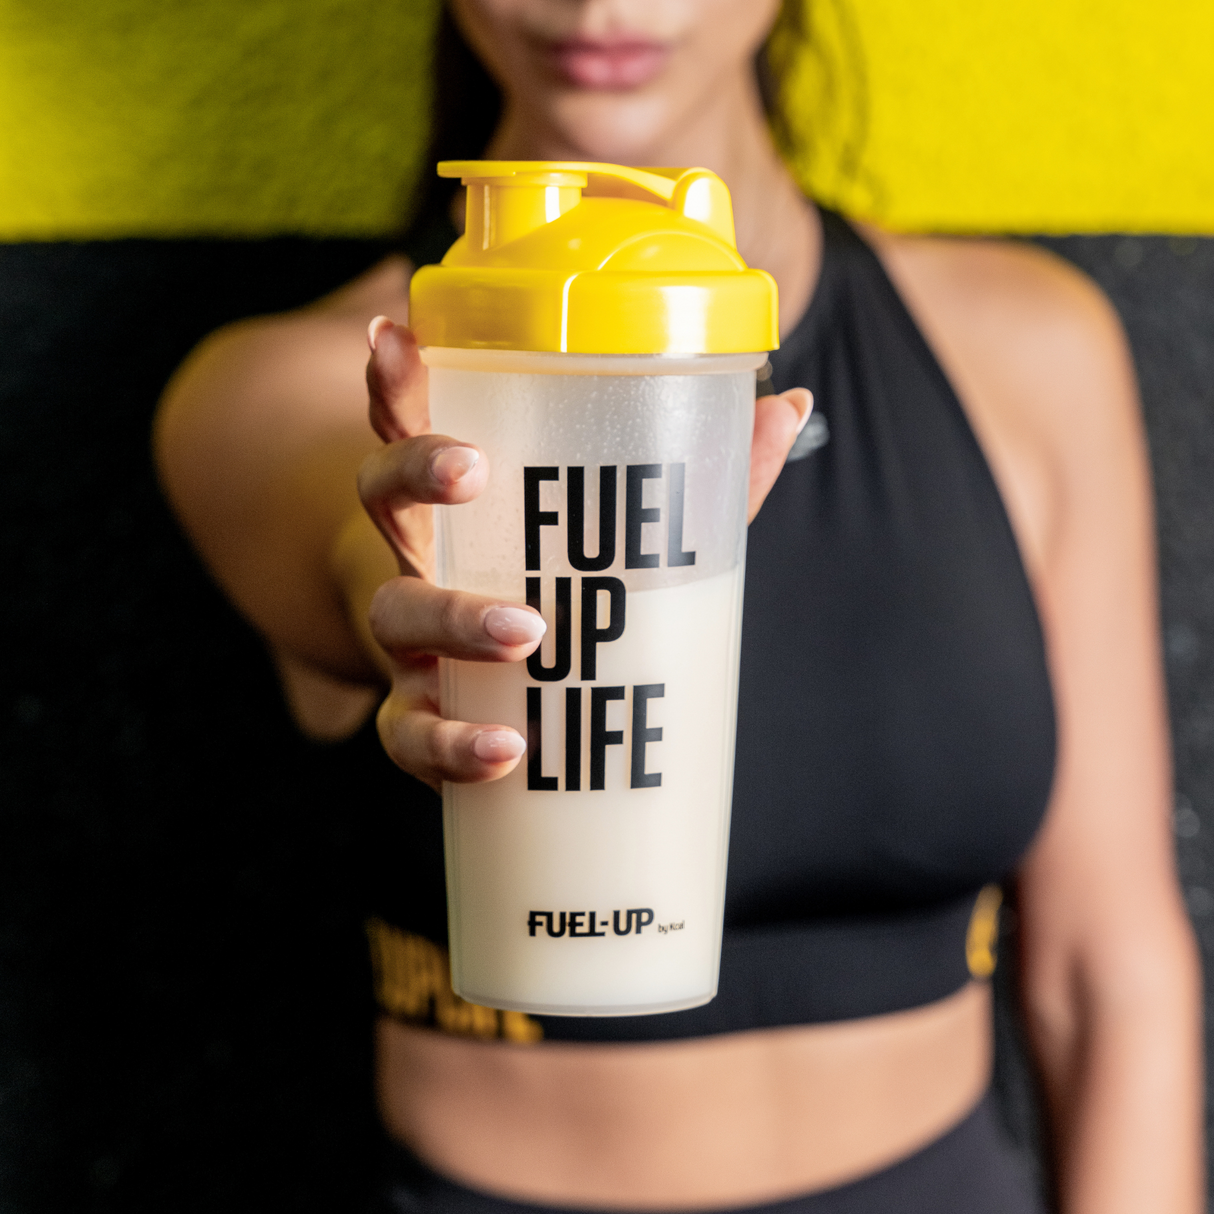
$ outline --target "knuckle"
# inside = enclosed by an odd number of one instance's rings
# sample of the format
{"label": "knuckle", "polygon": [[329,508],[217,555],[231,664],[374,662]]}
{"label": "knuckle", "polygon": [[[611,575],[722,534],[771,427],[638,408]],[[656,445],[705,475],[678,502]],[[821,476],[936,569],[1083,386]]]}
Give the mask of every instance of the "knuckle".
{"label": "knuckle", "polygon": [[381,705],[376,718],[377,731],[381,744],[388,755],[396,764],[406,770],[411,770],[407,745],[403,732],[403,714],[396,693],[390,693]]}
{"label": "knuckle", "polygon": [[384,702],[377,716],[377,731],[382,745],[389,758],[405,772],[419,779],[432,783],[444,776],[441,748],[433,744],[434,725],[429,713],[414,706],[409,697],[394,691]]}
{"label": "knuckle", "polygon": [[476,781],[485,777],[484,765],[472,756],[468,748],[470,727],[464,722],[443,719],[428,709],[416,707],[409,697],[394,690],[382,704],[377,715],[377,730],[384,749],[394,763],[408,773],[435,786],[443,780],[462,782]]}
{"label": "knuckle", "polygon": [[397,507],[424,500],[428,482],[425,473],[425,453],[417,448],[418,439],[398,438],[364,458],[359,470],[357,481],[360,498],[366,506],[390,504]]}
{"label": "knuckle", "polygon": [[457,777],[460,773],[463,765],[460,761],[460,743],[462,739],[463,729],[460,723],[436,718],[429,731],[428,744],[428,758],[434,767],[448,777]]}
{"label": "knuckle", "polygon": [[356,484],[360,499],[364,506],[369,508],[377,501],[379,492],[379,472],[380,452],[375,452],[364,458],[359,468],[356,479]]}
{"label": "knuckle", "polygon": [[465,597],[457,592],[443,592],[438,604],[436,621],[440,637],[457,642],[465,642],[474,639],[474,629],[476,620],[480,613]]}
{"label": "knuckle", "polygon": [[419,585],[418,578],[402,575],[385,582],[375,591],[368,608],[368,621],[373,637],[390,654],[398,658],[408,650],[414,639],[416,608],[414,604],[415,593]]}
{"label": "knuckle", "polygon": [[395,645],[395,598],[398,592],[396,582],[401,579],[394,579],[383,584],[375,591],[368,609],[368,621],[373,636],[379,644],[390,651]]}
{"label": "knuckle", "polygon": [[407,491],[407,486],[402,482],[397,465],[399,460],[393,444],[382,448],[368,456],[361,465],[357,479],[358,490],[364,507],[374,515],[382,514],[398,504]]}

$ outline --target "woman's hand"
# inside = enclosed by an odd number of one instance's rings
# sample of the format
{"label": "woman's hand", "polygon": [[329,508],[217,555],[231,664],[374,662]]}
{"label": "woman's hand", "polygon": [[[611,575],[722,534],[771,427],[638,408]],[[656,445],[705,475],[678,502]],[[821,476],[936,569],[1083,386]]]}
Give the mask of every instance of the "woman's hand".
{"label": "woman's hand", "polygon": [[[437,657],[496,662],[520,661],[534,651],[545,631],[544,620],[530,608],[433,585],[434,553],[431,505],[466,503],[483,491],[491,471],[485,453],[456,439],[430,434],[426,373],[410,331],[381,316],[372,322],[367,336],[372,352],[367,371],[372,426],[387,445],[363,461],[358,488],[366,510],[397,556],[401,575],[381,586],[370,602],[371,633],[388,658],[392,687],[378,714],[379,735],[387,752],[400,767],[437,788],[442,781],[479,782],[499,778],[514,768],[526,749],[523,737],[509,726],[443,720],[438,711]],[[805,388],[757,401],[747,519],[753,519],[777,477],[792,443],[809,416],[812,401]]]}

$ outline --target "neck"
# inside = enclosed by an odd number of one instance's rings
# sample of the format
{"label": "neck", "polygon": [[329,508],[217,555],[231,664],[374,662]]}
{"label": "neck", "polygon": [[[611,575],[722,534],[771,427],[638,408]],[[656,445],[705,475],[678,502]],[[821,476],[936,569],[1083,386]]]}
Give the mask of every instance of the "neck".
{"label": "neck", "polygon": [[752,73],[741,71],[728,88],[716,90],[710,103],[689,114],[669,132],[647,142],[624,145],[617,138],[605,147],[596,139],[578,145],[546,115],[526,110],[508,98],[503,119],[485,155],[494,159],[593,159],[640,165],[672,165],[706,167],[719,174],[729,187],[733,202],[738,249],[748,265],[765,270],[775,278],[779,289],[781,333],[792,327],[804,312],[818,275],[821,240],[819,223],[779,156],[772,141]]}

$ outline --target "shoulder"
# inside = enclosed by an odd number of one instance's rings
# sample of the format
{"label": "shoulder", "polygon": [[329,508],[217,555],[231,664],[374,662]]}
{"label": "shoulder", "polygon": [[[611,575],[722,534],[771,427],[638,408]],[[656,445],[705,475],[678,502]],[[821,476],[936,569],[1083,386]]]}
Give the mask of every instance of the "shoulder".
{"label": "shoulder", "polygon": [[153,442],[162,480],[175,499],[196,491],[201,501],[207,499],[206,466],[232,452],[236,460],[288,444],[285,436],[297,433],[301,420],[332,429],[347,426],[366,430],[366,395],[367,327],[373,316],[384,313],[403,320],[408,301],[409,264],[402,258],[388,258],[337,291],[297,311],[247,319],[223,327],[204,339],[181,364],[165,389],[155,418]]}
{"label": "shoulder", "polygon": [[297,310],[236,321],[215,331],[198,346],[184,365],[189,372],[197,369],[198,364],[217,364],[247,373],[261,364],[300,359],[308,363],[363,339],[370,320],[382,312],[402,321],[406,320],[411,266],[402,256],[390,256],[335,291]]}
{"label": "shoulder", "polygon": [[984,380],[996,377],[1033,390],[1033,399],[1018,398],[1018,406],[1066,424],[1067,417],[1078,422],[1087,409],[1096,408],[1091,423],[1126,402],[1124,391],[1133,381],[1126,340],[1115,310],[1095,282],[1061,258],[1028,243],[1000,240],[897,236],[868,230],[869,237],[930,339],[945,343],[954,358],[963,352],[968,363],[981,363]]}
{"label": "shoulder", "polygon": [[1056,309],[1059,315],[1108,310],[1104,296],[1087,276],[1056,255],[1024,240],[909,235],[892,233],[866,225],[862,230],[886,262],[894,262],[907,272],[969,294],[973,299],[1005,310],[1023,308],[1032,311],[1042,307]]}
{"label": "shoulder", "polygon": [[380,261],[357,278],[293,315],[325,317],[332,320],[347,319],[357,322],[369,311],[374,315],[381,306],[390,307],[404,319],[403,309],[407,310],[409,285],[413,271],[411,263],[403,255],[393,254]]}
{"label": "shoulder", "polygon": [[1062,259],[1025,242],[903,236],[864,230],[957,391],[996,476],[1030,564],[1041,564],[1069,504],[1109,493],[1113,481],[1142,461],[1144,448],[1134,373],[1126,339],[1115,310],[1096,284]]}
{"label": "shoulder", "polygon": [[160,429],[203,416],[214,418],[223,413],[220,402],[229,401],[233,409],[247,414],[252,402],[266,403],[275,398],[301,403],[331,399],[335,388],[358,399],[362,392],[362,370],[367,359],[366,332],[370,320],[382,313],[404,322],[407,316],[410,265],[403,257],[395,256],[385,259],[340,289],[302,308],[288,312],[246,319],[226,325],[205,338],[180,366],[166,390],[160,416]]}

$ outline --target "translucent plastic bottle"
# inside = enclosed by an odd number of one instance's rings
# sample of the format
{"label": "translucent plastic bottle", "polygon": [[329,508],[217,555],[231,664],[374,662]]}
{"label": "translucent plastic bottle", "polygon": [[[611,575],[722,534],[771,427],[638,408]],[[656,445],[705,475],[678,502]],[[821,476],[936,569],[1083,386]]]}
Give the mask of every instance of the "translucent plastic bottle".
{"label": "translucent plastic bottle", "polygon": [[439,266],[421,270],[413,282],[411,318],[429,371],[432,428],[482,447],[490,458],[490,485],[476,501],[438,512],[439,584],[536,606],[549,624],[544,642],[525,664],[442,662],[442,711],[448,717],[513,725],[528,739],[528,752],[513,774],[488,784],[444,787],[444,825],[453,987],[466,999],[491,1006],[551,1014],[614,1015],[670,1011],[707,1002],[717,989],[731,790],[754,374],[776,342],[774,282],[743,264],[734,249],[728,193],[707,170],[634,170],[605,165],[534,162],[476,162],[439,166],[468,185],[468,231]]}

